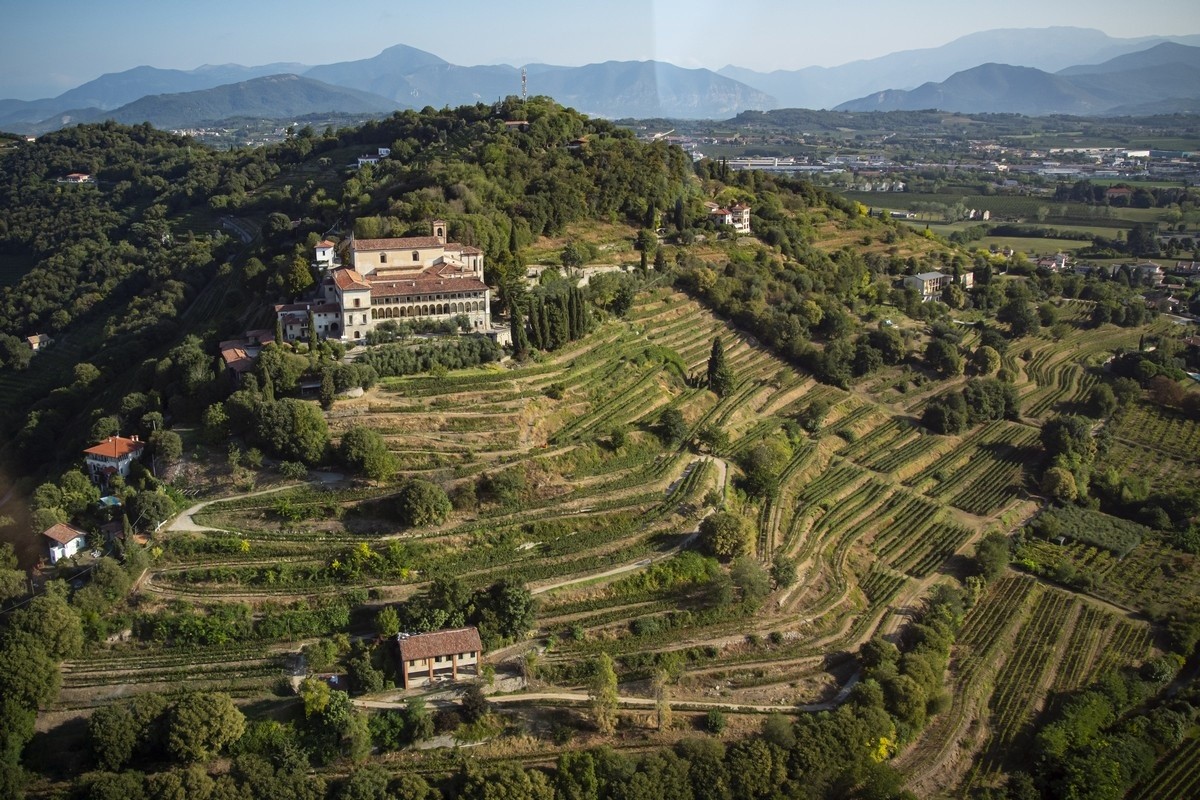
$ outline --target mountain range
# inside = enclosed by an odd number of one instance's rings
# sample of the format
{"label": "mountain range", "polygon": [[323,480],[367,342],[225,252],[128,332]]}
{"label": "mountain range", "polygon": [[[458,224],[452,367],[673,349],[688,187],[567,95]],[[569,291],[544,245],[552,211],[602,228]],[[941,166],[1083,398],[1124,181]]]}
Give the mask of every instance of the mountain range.
{"label": "mountain range", "polygon": [[1157,109],[1159,114],[1191,105],[1200,97],[1200,48],[1165,41],[1143,51],[1122,55],[1098,64],[1073,66],[1053,73],[1033,68],[991,62],[958,72],[941,82],[929,82],[912,90],[885,90],[838,105],[836,111],[879,111],[937,109],[944,111],[1010,113],[1033,115],[1059,114],[1090,115],[1135,113],[1141,105]]}
{"label": "mountain range", "polygon": [[[745,110],[834,107],[847,111],[939,108],[946,111],[1091,114],[1110,113],[1144,114],[1194,110],[1200,102],[1200,35],[1118,39],[1088,28],[997,29],[968,35],[938,48],[903,51],[839,66],[764,73],[729,65],[721,70],[686,69],[662,62],[605,62],[577,67],[526,64],[529,93],[548,95],[587,114],[614,118],[727,118]],[[99,77],[54,98],[35,100],[0,100],[0,129],[34,134],[79,122],[112,119],[171,128],[195,127],[233,117],[284,119],[329,112],[384,114],[400,108],[440,107],[491,101],[522,91],[522,69],[507,65],[460,66],[413,47],[397,44],[370,58],[316,66],[295,63],[206,65],[193,70],[172,70],[143,66]]]}

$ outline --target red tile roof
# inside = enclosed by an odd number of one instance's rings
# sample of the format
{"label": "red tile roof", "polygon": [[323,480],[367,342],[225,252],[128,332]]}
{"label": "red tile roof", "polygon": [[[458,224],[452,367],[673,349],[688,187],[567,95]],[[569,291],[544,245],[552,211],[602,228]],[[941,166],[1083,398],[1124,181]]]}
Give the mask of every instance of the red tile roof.
{"label": "red tile roof", "polygon": [[245,350],[240,347],[229,347],[221,350],[221,356],[225,363],[226,367],[240,374],[249,370],[254,366],[254,359],[249,356]]}
{"label": "red tile roof", "polygon": [[110,436],[106,441],[84,450],[86,453],[108,458],[118,459],[128,455],[140,455],[144,447],[144,443],[136,439],[128,439],[118,436]]}
{"label": "red tile roof", "polygon": [[362,275],[355,270],[350,268],[341,268],[333,272],[333,279],[338,288],[344,291],[369,289],[370,286]]}
{"label": "red tile roof", "polygon": [[379,239],[356,239],[352,241],[351,246],[352,251],[374,251],[423,248],[442,246],[444,243],[436,237],[428,236],[424,237],[393,238]]}
{"label": "red tile roof", "polygon": [[78,537],[87,535],[86,532],[65,523],[59,523],[42,532],[42,535],[60,544],[65,545]]}
{"label": "red tile roof", "polygon": [[471,275],[443,277],[436,275],[420,274],[410,278],[383,281],[381,280],[373,281],[371,285],[371,298],[410,295],[424,296],[452,292],[479,292],[486,291],[488,287],[483,282]]}
{"label": "red tile roof", "polygon": [[432,657],[475,652],[482,652],[481,641],[476,627],[467,627],[411,636],[398,640],[401,661],[426,659]]}
{"label": "red tile roof", "polygon": [[320,248],[329,247],[333,247],[337,244],[328,240],[322,240],[315,246]]}

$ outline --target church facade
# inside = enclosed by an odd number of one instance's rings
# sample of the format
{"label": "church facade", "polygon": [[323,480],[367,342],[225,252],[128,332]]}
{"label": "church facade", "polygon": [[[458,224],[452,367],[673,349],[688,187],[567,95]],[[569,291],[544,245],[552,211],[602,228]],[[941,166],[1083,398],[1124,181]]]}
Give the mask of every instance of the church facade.
{"label": "church facade", "polygon": [[398,322],[447,321],[464,316],[474,331],[485,332],[491,328],[490,291],[483,279],[484,255],[478,248],[446,241],[446,222],[437,219],[431,223],[431,236],[381,239],[352,239],[349,244],[349,265],[335,266],[321,284],[318,297],[312,302],[275,306],[286,340],[307,339],[310,312],[320,338],[336,338],[350,343],[363,339],[382,322],[393,319]]}

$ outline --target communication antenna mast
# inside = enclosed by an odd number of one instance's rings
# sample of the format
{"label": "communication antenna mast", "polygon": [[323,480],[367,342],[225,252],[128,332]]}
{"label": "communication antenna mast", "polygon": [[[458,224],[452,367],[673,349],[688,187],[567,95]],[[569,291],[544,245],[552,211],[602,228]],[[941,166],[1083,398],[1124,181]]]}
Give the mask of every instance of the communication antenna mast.
{"label": "communication antenna mast", "polygon": [[522,99],[523,103],[525,102],[527,95],[527,70],[523,67],[521,71]]}

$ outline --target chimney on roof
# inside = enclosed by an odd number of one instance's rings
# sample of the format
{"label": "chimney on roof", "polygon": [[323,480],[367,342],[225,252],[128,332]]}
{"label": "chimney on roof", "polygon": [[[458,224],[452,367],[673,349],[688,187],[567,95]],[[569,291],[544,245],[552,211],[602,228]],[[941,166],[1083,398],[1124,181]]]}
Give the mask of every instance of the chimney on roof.
{"label": "chimney on roof", "polygon": [[136,442],[140,441],[138,435],[134,433],[131,437],[132,442]]}

